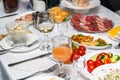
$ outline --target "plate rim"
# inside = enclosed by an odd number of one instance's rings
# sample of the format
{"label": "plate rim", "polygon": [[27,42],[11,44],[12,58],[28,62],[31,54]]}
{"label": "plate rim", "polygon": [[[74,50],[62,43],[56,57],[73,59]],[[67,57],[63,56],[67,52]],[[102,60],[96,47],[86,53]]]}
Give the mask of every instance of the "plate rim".
{"label": "plate rim", "polygon": [[85,10],[94,8],[100,6],[101,3],[100,0],[91,0],[89,1],[94,1],[94,3],[97,2],[97,4],[95,6],[91,7],[90,6],[86,7],[82,8],[84,7],[76,7],[72,5],[71,6],[73,7],[66,6],[65,3],[71,4],[73,3],[71,3],[66,0],[62,0],[61,3],[61,5],[65,7],[70,9],[81,10]]}
{"label": "plate rim", "polygon": [[[16,50],[14,52],[14,49],[13,49],[8,52],[17,53],[26,53],[32,51],[36,49],[40,46],[40,39],[38,35],[34,34],[28,33],[28,36],[33,35],[31,36],[36,36],[36,40],[39,40],[39,43],[38,43],[33,46],[37,46],[35,48],[28,50],[23,51],[19,50],[20,51]],[[9,35],[7,36],[0,41],[0,43],[6,42],[6,38],[10,36]],[[8,49],[2,46],[4,45],[1,45],[3,49]],[[32,38],[31,37],[31,39],[32,39]],[[34,40],[33,39],[33,41],[34,41]],[[31,47],[32,47],[32,46],[31,45]],[[23,48],[22,47],[22,49],[23,49]]]}
{"label": "plate rim", "polygon": [[[110,50],[105,50],[92,52],[87,54],[81,57],[85,58],[85,63],[86,63],[87,60],[91,58],[90,57],[96,54],[103,52],[113,52],[111,53],[120,55],[118,50],[112,49],[108,49]],[[90,79],[92,76],[92,74],[87,71],[87,69],[86,64],[85,64],[85,68],[81,70],[81,74]],[[115,64],[117,64],[116,62]],[[79,59],[80,59],[80,58],[79,57]],[[86,74],[87,74],[87,75],[86,76]]]}
{"label": "plate rim", "polygon": [[[97,50],[105,49],[110,47],[112,47],[108,45],[104,46],[100,46],[94,47],[96,46],[90,46],[82,44],[79,43],[73,40],[72,41],[73,43],[77,43],[76,44],[85,46],[90,49]],[[83,33],[74,33],[76,34],[72,34],[75,35],[80,34],[94,36],[92,37],[96,38],[94,37],[101,38],[107,42],[109,41],[106,39],[105,39],[102,37],[96,34]],[[108,44],[110,43],[106,43]],[[111,42],[110,44],[112,44]]]}

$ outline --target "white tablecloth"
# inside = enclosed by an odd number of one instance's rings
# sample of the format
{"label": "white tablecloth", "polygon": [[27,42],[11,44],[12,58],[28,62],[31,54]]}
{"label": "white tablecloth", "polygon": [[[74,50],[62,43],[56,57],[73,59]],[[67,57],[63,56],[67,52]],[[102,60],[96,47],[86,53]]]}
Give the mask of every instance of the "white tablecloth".
{"label": "white tablecloth", "polygon": [[[31,61],[26,62],[19,65],[13,66],[15,67],[10,67],[10,71],[12,75],[15,79],[18,79],[25,76],[30,75],[30,74],[39,70],[42,70],[47,68],[53,65],[55,62],[51,60],[47,57],[43,58],[42,58]],[[5,64],[7,64],[18,61],[33,57],[39,55],[44,54],[44,52],[42,52],[38,49],[40,48],[37,49],[28,53],[20,53],[22,54],[18,53],[20,54],[10,53],[10,52],[3,55],[0,55],[0,59],[2,59],[3,60]],[[120,16],[119,16],[113,12],[109,10],[102,6],[95,8],[91,10],[90,11],[88,14],[88,15],[91,14],[96,14],[102,17],[105,17],[112,20],[114,24],[114,26],[120,25]],[[7,33],[5,26],[7,22],[11,21],[12,19],[13,21],[14,16],[9,17],[0,19],[0,34],[3,33]],[[73,71],[73,69],[71,65],[65,65],[65,72],[69,74],[70,75],[72,75],[73,79],[74,80],[75,80],[75,75]],[[69,26],[67,34],[69,37],[72,34],[77,33],[81,33],[83,32],[79,32],[76,30],[69,24]],[[102,33],[96,33],[96,35],[100,35],[100,36],[108,38],[111,43],[113,43],[113,45],[115,45],[119,42],[116,42],[110,39],[106,33],[106,32]],[[55,30],[51,33],[50,33],[49,37],[51,37],[51,38],[57,35],[60,35],[58,34],[57,33],[57,28],[55,28]],[[34,32],[32,33],[35,33],[36,35],[43,36],[33,28],[29,28]],[[91,49],[90,52],[93,52]],[[54,73],[56,72],[52,73],[52,74],[56,74]],[[99,50],[94,50],[97,51]]]}

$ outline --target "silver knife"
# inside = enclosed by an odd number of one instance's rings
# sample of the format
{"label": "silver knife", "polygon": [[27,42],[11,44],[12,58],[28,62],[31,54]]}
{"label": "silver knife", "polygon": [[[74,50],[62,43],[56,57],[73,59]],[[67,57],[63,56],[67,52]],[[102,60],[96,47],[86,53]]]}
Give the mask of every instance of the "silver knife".
{"label": "silver knife", "polygon": [[18,15],[18,13],[13,13],[15,14],[4,15],[6,16],[1,16],[0,18],[4,18],[16,15]]}
{"label": "silver knife", "polygon": [[51,54],[52,53],[46,53],[48,54],[43,54],[32,58],[20,61],[13,63],[8,64],[9,67],[15,66],[15,65],[29,61],[40,58],[42,58]]}

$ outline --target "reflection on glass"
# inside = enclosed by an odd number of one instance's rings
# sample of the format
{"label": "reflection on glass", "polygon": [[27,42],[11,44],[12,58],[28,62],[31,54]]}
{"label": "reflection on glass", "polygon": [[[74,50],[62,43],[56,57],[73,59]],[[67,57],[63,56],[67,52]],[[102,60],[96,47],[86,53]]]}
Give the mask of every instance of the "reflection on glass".
{"label": "reflection on glass", "polygon": [[53,40],[53,45],[52,54],[54,58],[60,62],[60,72],[58,74],[59,77],[65,78],[66,76],[65,72],[64,74],[63,66],[64,62],[70,58],[72,53],[71,44],[71,39],[69,37],[60,35],[61,36],[54,37]]}
{"label": "reflection on glass", "polygon": [[47,42],[47,37],[50,32],[52,32],[52,31],[54,28],[53,16],[51,15],[50,17],[49,12],[45,11],[42,12],[40,12],[37,18],[37,28],[40,32],[44,34],[45,38],[43,42],[40,47],[40,50],[45,51],[51,50],[51,48],[52,48],[50,43]]}

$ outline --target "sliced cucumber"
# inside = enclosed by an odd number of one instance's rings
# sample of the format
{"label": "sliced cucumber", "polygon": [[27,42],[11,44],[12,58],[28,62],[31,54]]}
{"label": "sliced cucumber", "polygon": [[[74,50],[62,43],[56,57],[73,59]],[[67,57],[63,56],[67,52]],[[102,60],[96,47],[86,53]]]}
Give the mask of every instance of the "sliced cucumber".
{"label": "sliced cucumber", "polygon": [[94,55],[90,58],[90,59],[94,61],[95,61],[98,55],[98,54]]}
{"label": "sliced cucumber", "polygon": [[120,60],[120,56],[118,55],[113,55],[112,59],[111,57],[112,62],[118,62]]}
{"label": "sliced cucumber", "polygon": [[110,58],[112,58],[113,57],[113,53],[109,52]]}

